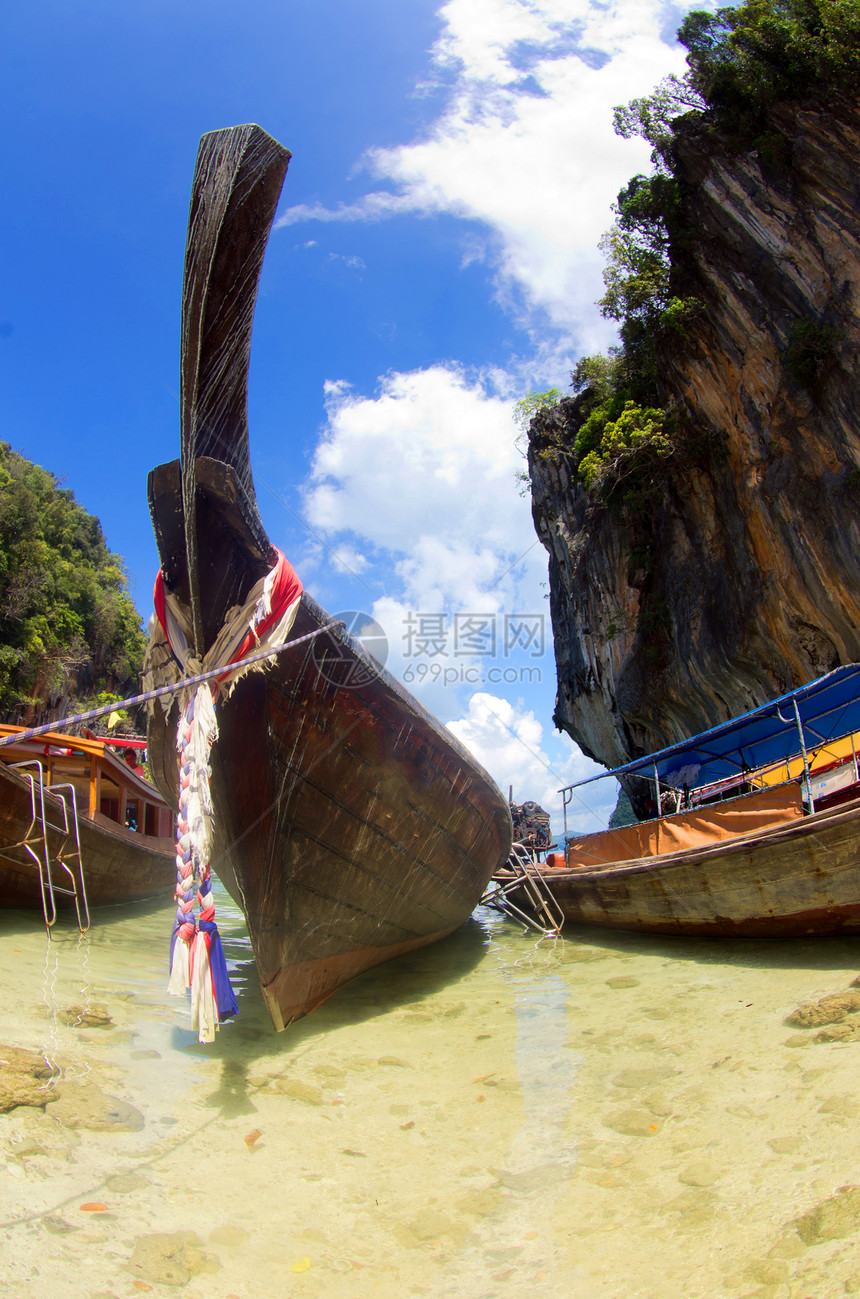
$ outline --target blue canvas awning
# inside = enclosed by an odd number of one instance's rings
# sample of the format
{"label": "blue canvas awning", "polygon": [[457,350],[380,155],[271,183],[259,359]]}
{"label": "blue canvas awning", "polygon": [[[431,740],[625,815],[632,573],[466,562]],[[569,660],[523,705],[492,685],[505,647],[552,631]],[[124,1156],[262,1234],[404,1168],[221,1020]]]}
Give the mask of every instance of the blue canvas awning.
{"label": "blue canvas awning", "polygon": [[806,748],[814,748],[860,729],[860,664],[851,664],[837,669],[762,706],[689,739],[567,787],[565,792],[600,779],[640,773],[653,779],[655,766],[661,782],[675,786],[685,783],[698,787],[797,756],[801,751],[801,741],[794,710],[796,704],[801,720]]}

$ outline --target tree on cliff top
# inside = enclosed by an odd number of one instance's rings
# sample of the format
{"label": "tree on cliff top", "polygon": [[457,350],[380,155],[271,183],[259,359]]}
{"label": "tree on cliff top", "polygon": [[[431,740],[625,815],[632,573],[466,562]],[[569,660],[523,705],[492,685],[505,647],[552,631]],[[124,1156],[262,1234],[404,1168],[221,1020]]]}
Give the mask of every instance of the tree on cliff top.
{"label": "tree on cliff top", "polygon": [[0,442],[0,719],[24,723],[61,717],[75,694],[79,703],[118,698],[136,685],[142,663],[145,640],[139,616],[129,596],[122,560],[107,549],[99,521],[76,503],[72,492],[61,488],[55,476]]}
{"label": "tree on cliff top", "polygon": [[571,375],[574,391],[581,393],[579,426],[572,447],[565,448],[583,485],[612,493],[620,478],[635,479],[637,458],[653,480],[660,461],[674,454],[672,419],[661,407],[657,367],[657,341],[683,332],[701,307],[695,299],[674,296],[672,280],[672,250],[684,244],[681,193],[675,174],[674,143],[678,130],[714,131],[730,149],[755,149],[773,162],[789,151],[767,111],[780,102],[846,90],[855,86],[860,68],[860,0],[747,0],[738,6],[688,13],[678,32],[678,40],[689,50],[685,77],[668,77],[652,95],[615,109],[615,130],[626,139],[638,134],[652,144],[653,174],[635,176],[618,194],[615,223],[600,243],[606,257],[601,313],[618,323],[621,345],[607,357],[582,357]]}
{"label": "tree on cliff top", "polygon": [[738,6],[719,9],[713,13],[694,11],[687,15],[678,32],[678,39],[688,50],[687,84],[704,100],[707,109],[722,119],[722,126],[743,131],[760,123],[762,111],[778,100],[799,98],[824,90],[845,89],[853,84],[860,69],[860,3],[856,0],[749,0]]}
{"label": "tree on cliff top", "polygon": [[678,40],[689,52],[685,77],[668,76],[651,95],[615,109],[615,129],[623,138],[640,135],[654,146],[653,160],[659,172],[672,174],[672,143],[677,120],[692,111],[741,147],[754,147],[768,108],[777,102],[853,87],[860,69],[860,3],[856,0],[748,0],[737,6],[720,8],[714,12],[691,11],[676,32]]}

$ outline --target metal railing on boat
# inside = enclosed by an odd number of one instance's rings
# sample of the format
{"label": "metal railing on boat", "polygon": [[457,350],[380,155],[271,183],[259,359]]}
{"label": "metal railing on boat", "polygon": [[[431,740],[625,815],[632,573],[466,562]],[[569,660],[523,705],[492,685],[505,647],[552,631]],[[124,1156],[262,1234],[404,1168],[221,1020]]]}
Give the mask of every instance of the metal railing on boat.
{"label": "metal railing on boat", "polygon": [[[564,916],[540,867],[540,862],[534,850],[523,844],[514,844],[505,866],[493,876],[482,899],[482,905],[491,907],[515,919],[525,927],[544,935],[558,935],[564,922]],[[526,911],[520,903],[529,907]],[[517,901],[512,900],[517,894]]]}
{"label": "metal railing on boat", "polygon": [[[16,843],[0,845],[0,856],[18,866],[32,866],[38,873],[44,919],[49,935],[57,919],[57,895],[72,898],[79,931],[84,933],[91,926],[85,884],[74,786],[70,784],[45,784],[43,766],[37,759],[30,760],[9,765],[9,769],[17,771],[29,786],[31,805],[30,824],[23,838]],[[52,865],[64,874],[59,875],[60,883],[52,873]],[[46,812],[46,794],[51,795]],[[56,814],[59,819],[55,821],[50,818]]]}

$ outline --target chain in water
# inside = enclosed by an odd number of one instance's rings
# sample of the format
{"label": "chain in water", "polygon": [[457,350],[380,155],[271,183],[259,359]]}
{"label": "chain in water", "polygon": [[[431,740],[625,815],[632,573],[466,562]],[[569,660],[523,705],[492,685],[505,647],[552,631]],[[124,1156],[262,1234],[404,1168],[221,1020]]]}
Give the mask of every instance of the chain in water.
{"label": "chain in water", "polygon": [[[77,960],[79,985],[77,990],[81,999],[81,1005],[75,1008],[74,1026],[78,1027],[88,1022],[87,1018],[91,1011],[91,989],[89,965],[90,949],[90,936],[88,931],[78,933],[75,943],[75,956]],[[91,1071],[90,1066],[82,1059],[78,1064],[66,1070],[65,1077],[83,1080]]]}
{"label": "chain in water", "polygon": [[43,971],[42,996],[46,1011],[47,1027],[47,1036],[40,1051],[51,1072],[51,1076],[39,1090],[53,1089],[60,1077],[61,1072],[56,1061],[56,1052],[58,1040],[58,1016],[59,1008],[56,998],[56,983],[59,961],[60,946],[52,942],[50,930],[47,930],[45,936],[45,962]]}
{"label": "chain in water", "polygon": [[[40,1051],[52,1075],[43,1085],[42,1090],[55,1088],[61,1078],[83,1080],[91,1071],[90,1066],[83,1061],[63,1071],[57,1063],[58,1031],[60,1020],[74,1028],[78,1028],[87,1023],[91,1012],[90,949],[89,933],[76,931],[75,937],[63,935],[59,943],[49,930],[46,934],[45,962],[43,971],[42,994],[47,1023],[47,1034]],[[62,1012],[58,998],[58,985],[62,987],[62,974],[69,974],[68,984],[76,990],[76,1004]]]}

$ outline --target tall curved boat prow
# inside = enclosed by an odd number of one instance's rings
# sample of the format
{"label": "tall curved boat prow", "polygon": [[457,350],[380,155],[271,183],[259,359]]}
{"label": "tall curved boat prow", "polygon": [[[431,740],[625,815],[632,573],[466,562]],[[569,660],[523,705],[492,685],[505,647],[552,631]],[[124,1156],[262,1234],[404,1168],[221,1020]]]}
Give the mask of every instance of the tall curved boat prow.
{"label": "tall curved boat prow", "polygon": [[[156,468],[149,477],[149,500],[161,563],[158,610],[148,656],[148,686],[158,686],[237,659],[235,655],[293,641],[263,667],[227,673],[215,697],[218,736],[211,749],[211,867],[245,914],[264,996],[277,1030],[286,1027],[363,970],[449,935],[469,917],[491,876],[511,852],[511,822],[506,800],[488,775],[463,747],[345,631],[314,603],[267,537],[258,512],[250,470],[247,421],[247,376],[252,317],[263,254],[290,154],[257,126],[247,125],[205,135],[201,141],[192,192],[183,295],[181,460]],[[149,762],[155,781],[175,803],[179,791],[176,740],[182,702],[165,712],[156,705],[149,726]],[[239,645],[250,621],[256,624],[248,646]]]}

